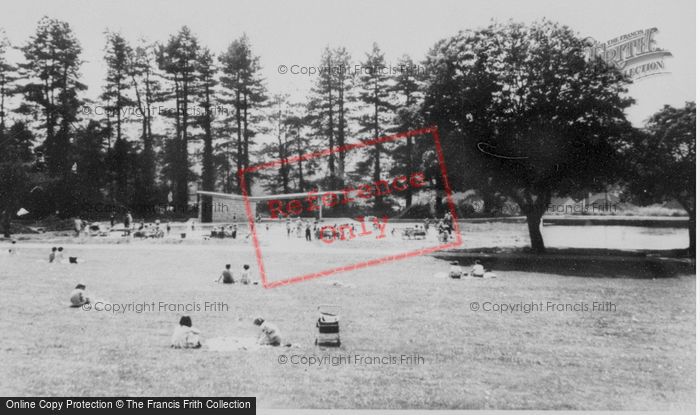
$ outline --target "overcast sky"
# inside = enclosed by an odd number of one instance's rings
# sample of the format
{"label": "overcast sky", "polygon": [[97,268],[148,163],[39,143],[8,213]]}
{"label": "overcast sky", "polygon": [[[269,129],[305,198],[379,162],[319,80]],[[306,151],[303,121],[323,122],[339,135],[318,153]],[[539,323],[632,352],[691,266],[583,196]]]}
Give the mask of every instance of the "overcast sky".
{"label": "overcast sky", "polygon": [[69,22],[83,46],[83,79],[89,88],[87,96],[93,98],[100,92],[105,69],[102,59],[106,28],[121,32],[126,38],[134,41],[142,37],[150,41],[165,40],[183,25],[188,25],[204,45],[216,53],[223,51],[230,42],[245,32],[250,37],[255,53],[260,56],[267,85],[271,93],[287,92],[298,98],[305,97],[309,84],[308,77],[302,75],[278,74],[279,65],[316,66],[325,45],[347,47],[355,61],[360,61],[376,40],[391,63],[405,53],[419,61],[429,48],[438,40],[456,34],[459,30],[486,26],[491,19],[530,22],[544,17],[568,25],[581,34],[603,41],[641,29],[658,27],[657,45],[674,55],[665,61],[670,74],[644,79],[631,86],[630,93],[638,102],[629,112],[630,119],[637,125],[665,104],[677,106],[695,98],[695,0],[593,0],[577,1],[555,0],[494,0],[478,1],[434,0],[429,1],[399,0],[372,1],[368,0],[241,1],[231,0],[166,1],[146,0],[101,1],[96,0],[17,0],[3,3],[0,12],[0,25],[14,44],[23,44],[34,31],[38,20],[45,15]]}

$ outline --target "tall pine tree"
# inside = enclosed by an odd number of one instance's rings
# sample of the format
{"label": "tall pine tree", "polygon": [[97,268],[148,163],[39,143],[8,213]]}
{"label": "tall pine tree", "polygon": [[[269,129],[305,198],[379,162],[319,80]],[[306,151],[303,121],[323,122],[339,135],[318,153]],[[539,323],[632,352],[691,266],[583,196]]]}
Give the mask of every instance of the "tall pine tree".
{"label": "tall pine tree", "polygon": [[[390,127],[390,114],[394,107],[390,99],[391,78],[389,74],[384,55],[375,42],[371,52],[366,55],[359,78],[359,99],[369,110],[359,118],[360,132],[374,139],[383,136]],[[375,143],[370,151],[370,158],[368,163],[359,163],[359,172],[370,172],[373,181],[379,181],[382,177],[382,156],[387,153],[382,143]],[[384,198],[381,192],[376,192],[374,198],[374,208],[379,211],[385,208],[384,203]]]}

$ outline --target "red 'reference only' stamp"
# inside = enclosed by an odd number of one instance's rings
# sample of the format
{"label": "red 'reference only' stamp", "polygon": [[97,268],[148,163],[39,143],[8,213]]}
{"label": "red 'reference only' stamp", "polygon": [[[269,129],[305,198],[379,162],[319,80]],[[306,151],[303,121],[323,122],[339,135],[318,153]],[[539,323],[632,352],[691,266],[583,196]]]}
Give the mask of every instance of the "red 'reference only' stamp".
{"label": "red 'reference only' stamp", "polygon": [[[351,271],[427,254],[441,250],[461,246],[462,242],[458,224],[456,210],[447,176],[447,170],[437,128],[429,127],[336,147],[258,164],[239,170],[237,174],[242,184],[242,192],[262,285],[267,289],[310,280],[343,272]],[[432,140],[439,175],[433,180],[439,180],[445,193],[447,209],[451,220],[450,229],[454,236],[452,240],[437,238],[437,245],[412,246],[411,242],[406,243],[406,252],[395,252],[381,256],[382,247],[373,247],[371,257],[349,263],[329,266],[319,270],[282,277],[268,274],[261,245],[261,235],[256,226],[256,215],[253,211],[245,182],[246,174],[328,157],[360,150],[370,150],[377,145],[397,145],[410,138],[414,140]],[[378,196],[401,196],[402,192],[411,191],[429,190],[425,172],[417,171],[408,174],[357,184],[345,184],[342,188],[326,191],[312,190],[301,196],[273,198],[267,199],[265,206],[272,220],[287,221],[287,237],[290,233],[289,221],[293,218],[311,214],[319,210],[336,208],[366,202]],[[316,246],[321,249],[339,242],[346,242],[366,238],[376,241],[387,241],[389,219],[385,216],[381,218],[370,216],[357,216],[350,219],[353,223],[338,223],[328,222],[314,223],[314,233]],[[310,224],[306,222],[307,242]],[[358,255],[367,253],[360,250]]]}

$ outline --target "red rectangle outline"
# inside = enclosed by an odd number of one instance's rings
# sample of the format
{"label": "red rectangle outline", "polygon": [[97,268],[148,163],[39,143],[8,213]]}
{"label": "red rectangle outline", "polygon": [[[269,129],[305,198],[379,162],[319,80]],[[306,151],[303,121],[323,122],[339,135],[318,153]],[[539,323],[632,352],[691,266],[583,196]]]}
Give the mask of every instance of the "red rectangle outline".
{"label": "red rectangle outline", "polygon": [[[241,185],[242,193],[259,269],[262,285],[267,289],[309,280],[330,275],[335,273],[360,269],[384,263],[423,255],[444,249],[461,246],[462,240],[457,219],[456,208],[452,198],[452,192],[447,177],[447,169],[445,164],[443,151],[441,146],[437,126],[433,126],[377,138],[372,140],[331,148],[298,156],[261,163],[241,169],[237,172]],[[280,166],[285,163],[289,164],[321,157],[337,153],[383,143],[391,142],[422,134],[431,134],[435,143],[436,152],[446,194],[449,212],[452,217],[454,231],[456,235],[456,240],[452,242],[435,246],[383,257],[350,265],[340,266],[326,270],[270,282],[267,281],[267,277],[264,267],[261,250],[255,226],[255,220],[250,203],[245,181],[245,173],[254,172],[262,169]]]}

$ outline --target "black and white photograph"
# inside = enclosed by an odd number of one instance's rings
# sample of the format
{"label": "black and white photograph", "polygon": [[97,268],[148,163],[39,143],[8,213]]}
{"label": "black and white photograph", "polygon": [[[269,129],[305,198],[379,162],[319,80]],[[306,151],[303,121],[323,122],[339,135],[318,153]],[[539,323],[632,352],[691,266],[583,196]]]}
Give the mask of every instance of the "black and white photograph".
{"label": "black and white photograph", "polygon": [[108,410],[120,413],[342,414],[363,413],[627,412],[696,413],[697,380],[696,187],[696,4],[694,0],[293,0],[7,0],[0,4],[0,407],[7,413],[73,414]]}

